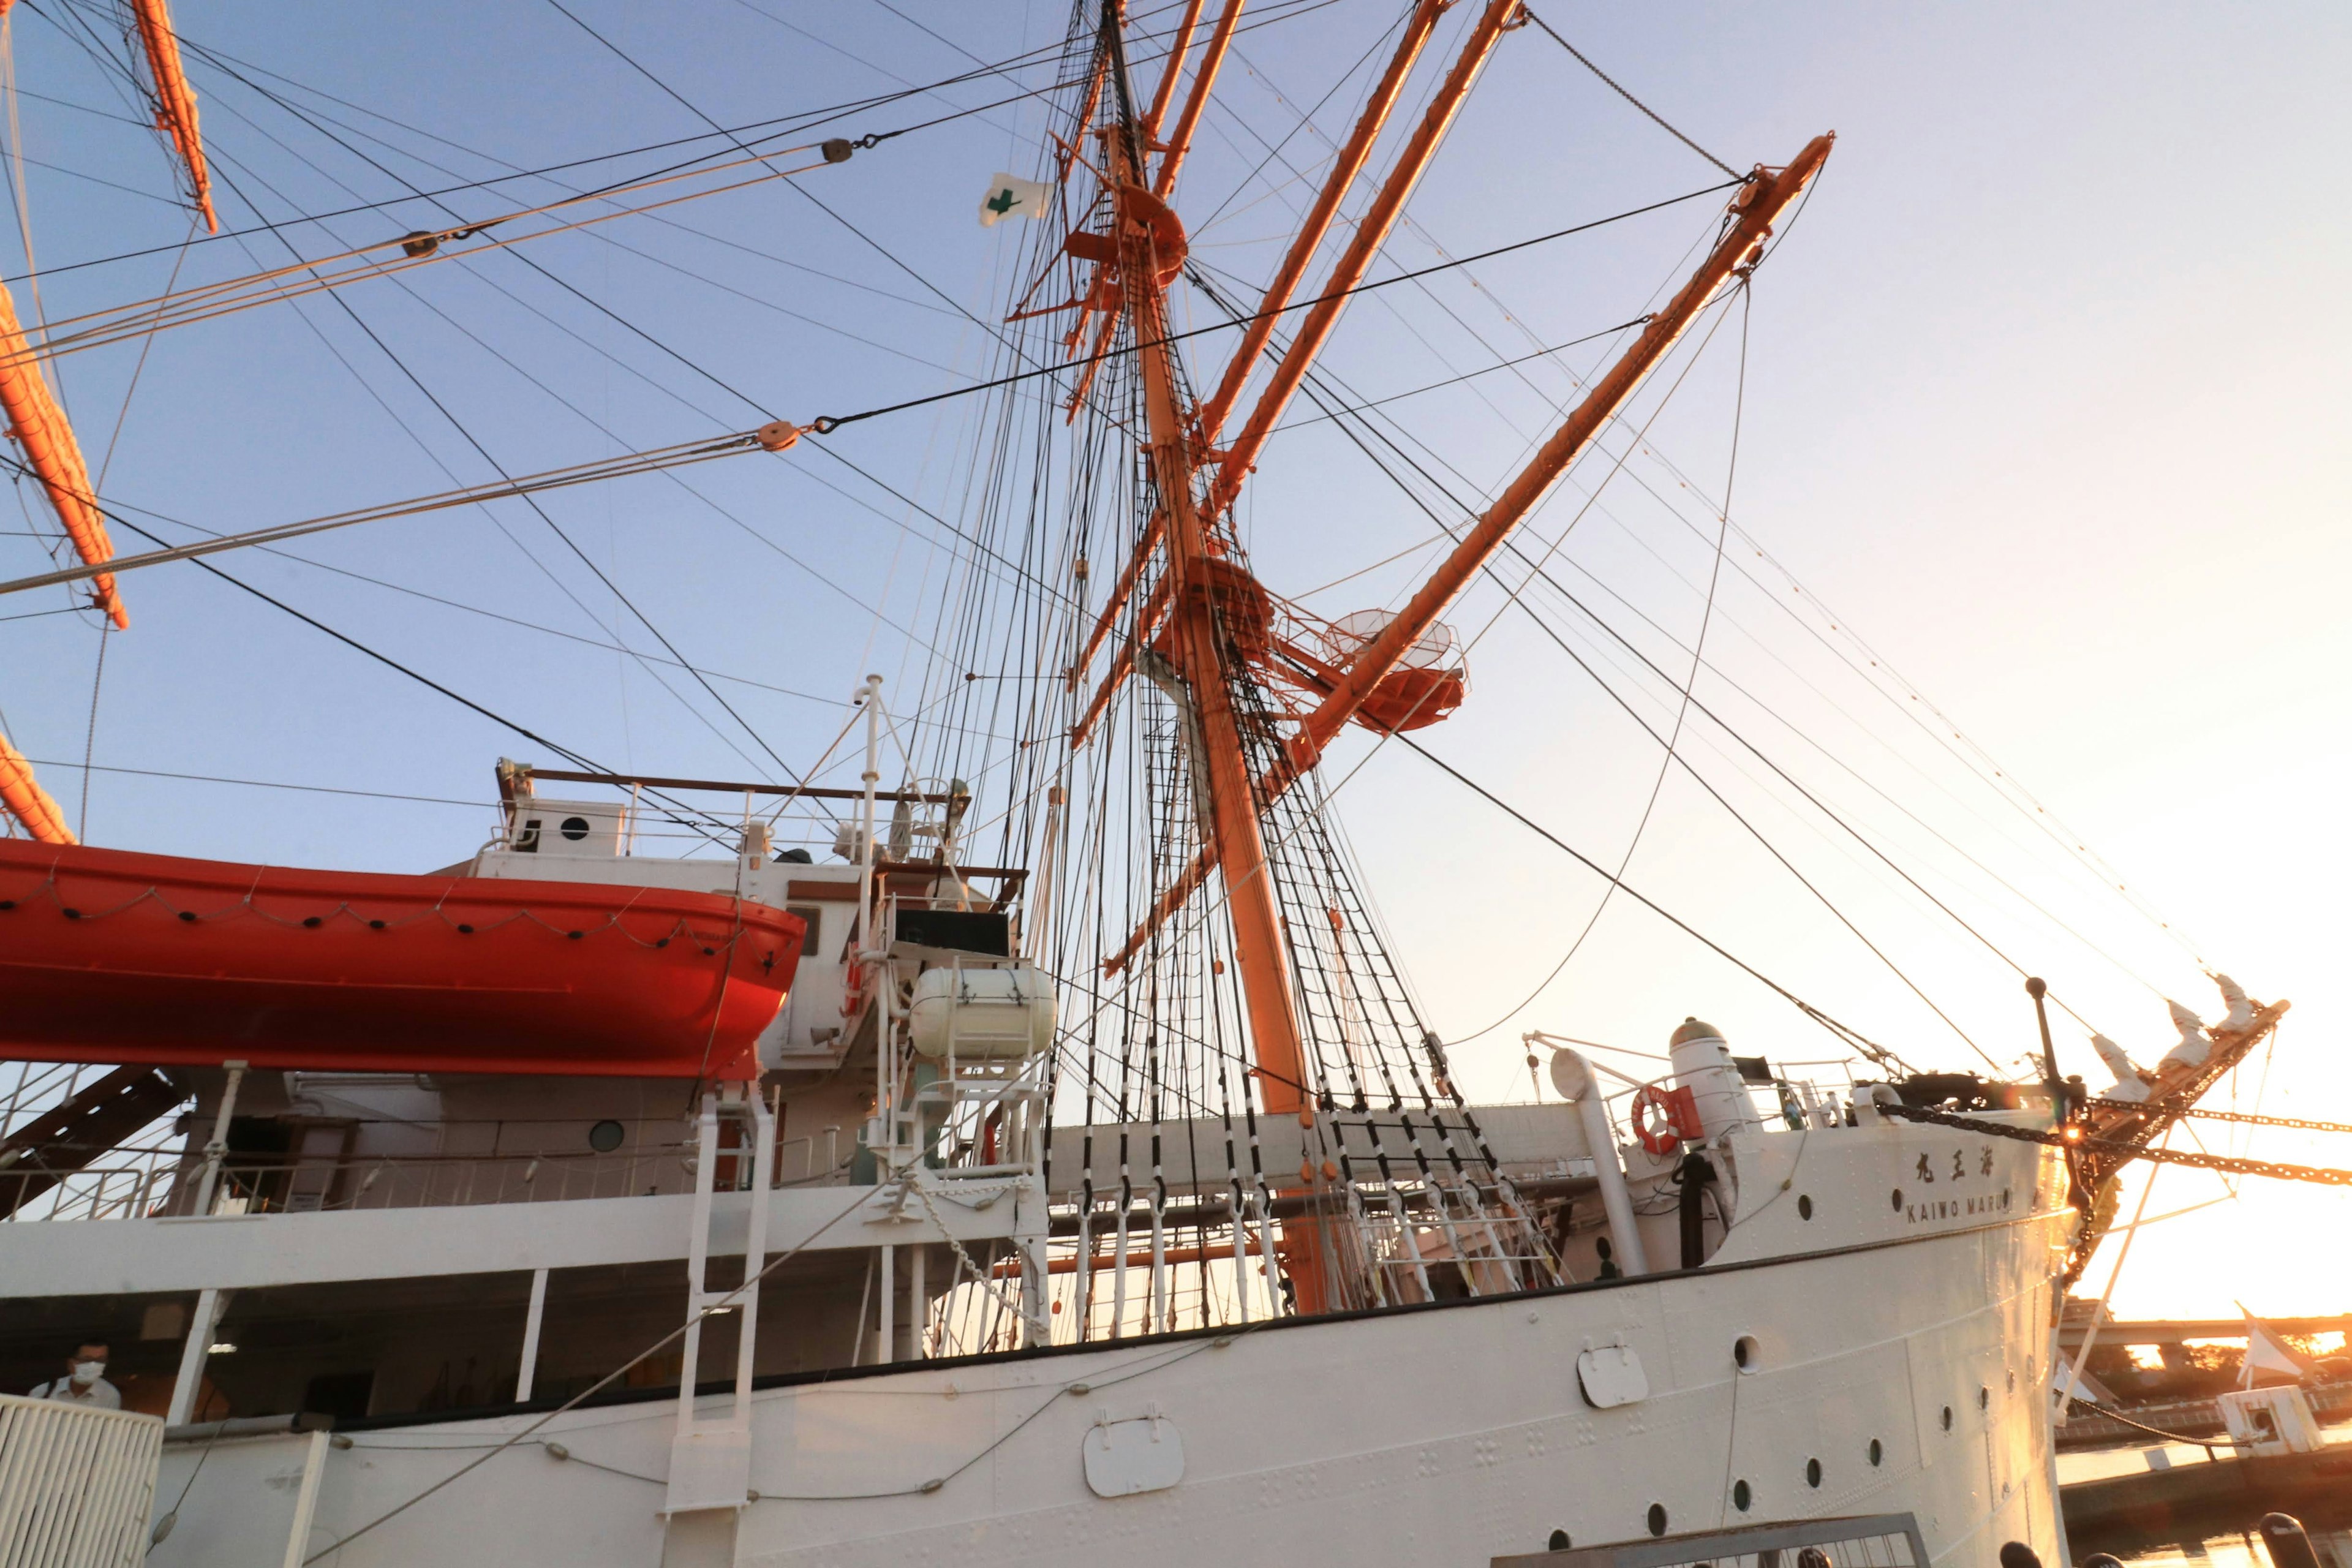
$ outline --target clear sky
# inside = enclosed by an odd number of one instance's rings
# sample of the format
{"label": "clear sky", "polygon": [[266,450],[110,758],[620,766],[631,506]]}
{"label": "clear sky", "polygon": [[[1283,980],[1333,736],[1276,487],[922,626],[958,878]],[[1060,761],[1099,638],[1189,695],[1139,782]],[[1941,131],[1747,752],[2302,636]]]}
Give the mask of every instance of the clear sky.
{"label": "clear sky", "polygon": [[[2033,1036],[2014,960],[2145,1061],[2170,1044],[2162,996],[2219,1013],[2200,962],[2297,1005],[2267,1068],[2266,1110],[2352,1121],[2337,1042],[2352,1026],[2346,967],[2347,545],[2347,18],[2340,7],[1580,6],[1551,0],[1541,16],[1708,152],[1742,169],[1838,132],[1829,172],[1756,283],[1751,314],[1727,314],[1621,473],[1590,460],[1530,527],[1559,579],[1668,671],[1663,680],[1545,587],[1525,598],[1659,728],[1674,725],[1738,418],[1729,545],[1695,694],[1916,880],[1910,886],[1701,715],[1685,714],[1685,755],[1885,956],[1882,962],[1692,782],[1491,582],[1452,616],[1474,646],[1470,702],[1425,742],[1594,858],[1614,865],[1657,791],[1626,879],[1788,986],[1924,1065],[2012,1067]],[[63,389],[109,502],[225,531],[937,390],[985,365],[985,337],[958,311],[1002,310],[1012,232],[972,221],[990,174],[1034,168],[1040,111],[1018,103],[887,142],[837,169],[571,237],[66,358]],[[939,536],[885,490],[812,454],[726,463],[518,504],[383,523],[223,567],[497,711],[614,767],[734,777],[820,752],[866,668],[903,676]],[[1060,37],[1060,5],[563,0],[677,95],[673,99],[546,0],[362,8],[187,0],[177,7],[229,230],[697,134],[780,116],[947,77]],[[431,798],[390,800],[93,773],[86,806],[92,842],[232,858],[420,870],[464,858],[489,833],[490,763],[531,744],[189,565],[125,578],[133,627],[105,643],[85,614],[0,622],[5,728],[78,820],[86,742],[99,764]],[[1759,985],[1620,899],[1557,979],[1538,988],[1596,909],[1600,882],[1400,749],[1349,742],[1334,760],[1340,812],[1431,1017],[1481,1093],[1526,1091],[1519,1032],[1538,1027],[1652,1051],[1686,1013],[1784,1062],[1830,1056],[1830,1038]],[[119,83],[121,40],[91,0],[25,0],[12,15],[20,174],[42,285],[11,278],[20,313],[60,318],[383,237],[554,197],[539,180],[176,248],[188,231],[169,162]],[[1696,190],[1722,178],[1530,27],[1508,37],[1391,248],[1396,265],[1422,267]],[[1390,290],[1354,304],[1326,363],[1364,397],[1399,395],[1626,321],[1686,266],[1719,196]],[[1205,266],[1257,283],[1353,109],[1398,0],[1263,0],[1205,125],[1179,199]],[[2148,1213],[2224,1200],[2145,1231],[2116,1289],[2126,1313],[2352,1310],[2343,1194],[2169,1173]],[[1433,526],[1332,430],[1302,422],[1270,447],[1244,513],[1255,564],[1270,585],[1330,615],[1393,600],[1426,552],[1309,593],[1428,539]],[[1468,493],[1507,479],[1606,341],[1383,406]],[[965,504],[971,434],[954,406],[843,433],[840,454],[943,514]],[[1018,90],[992,78],[846,119],[826,134],[887,131]],[[2352,1141],[2207,1129],[2206,1147],[2352,1166]],[[699,668],[759,739],[673,665],[617,591]],[[2063,1065],[2104,1084],[2079,1024],[2059,1015]],[[12,531],[0,566],[37,570],[43,545]],[[1439,36],[1412,104],[1474,9],[1465,0]],[[55,593],[0,604],[0,616],[60,609]]]}

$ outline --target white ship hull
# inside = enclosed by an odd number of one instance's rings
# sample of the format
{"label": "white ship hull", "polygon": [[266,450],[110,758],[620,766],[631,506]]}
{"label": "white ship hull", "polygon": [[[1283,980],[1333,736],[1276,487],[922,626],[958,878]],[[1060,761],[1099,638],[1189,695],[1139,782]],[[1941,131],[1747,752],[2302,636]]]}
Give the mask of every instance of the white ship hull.
{"label": "white ship hull", "polygon": [[[341,1567],[449,1563],[604,1564],[1199,1563],[1486,1564],[1493,1556],[1544,1551],[1559,1530],[1579,1546],[1634,1540],[1670,1534],[1787,1520],[1911,1512],[1935,1563],[1990,1564],[2007,1540],[2063,1563],[2048,1410],[2053,1277],[2073,1226],[2055,1163],[2032,1146],[1892,1126],[1815,1131],[1788,1167],[1822,1221],[1768,1201],[1700,1270],[1252,1329],[825,1375],[753,1394],[751,1507],[662,1518],[677,1408],[673,1399],[573,1410],[323,1559]],[[329,1547],[531,1424],[521,1416],[173,1444],[158,1487],[158,1512],[188,1496],[152,1565],[289,1561]],[[1181,1479],[1138,1495],[1102,1497],[1090,1486],[1083,1450],[1098,1426],[1158,1416],[1162,1443],[1181,1444]],[[1580,1385],[1580,1353],[1621,1343],[1639,1361],[1647,1396],[1599,1410]],[[1887,1203],[1887,1176],[1913,1174],[1922,1151],[1970,1176]],[[1146,1426],[1117,1428],[1128,1476],[1165,1481],[1168,1453],[1133,1458]],[[307,1552],[287,1557],[289,1524],[308,1495]],[[1825,1247],[1790,1255],[1788,1241],[1810,1233]]]}

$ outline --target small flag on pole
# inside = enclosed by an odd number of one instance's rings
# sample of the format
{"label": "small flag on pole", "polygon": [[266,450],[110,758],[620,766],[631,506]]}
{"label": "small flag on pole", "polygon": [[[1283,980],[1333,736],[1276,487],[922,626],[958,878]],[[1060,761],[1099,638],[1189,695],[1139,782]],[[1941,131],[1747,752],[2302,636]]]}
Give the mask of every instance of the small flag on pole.
{"label": "small flag on pole", "polygon": [[2263,1321],[2241,1306],[2245,1318],[2248,1342],[2242,1375],[2242,1386],[2248,1389],[2280,1384],[2300,1384],[2305,1369],[2300,1358]]}
{"label": "small flag on pole", "polygon": [[1036,218],[1042,216],[1049,203],[1051,188],[1044,183],[1023,180],[1001,172],[993,176],[990,187],[980,206],[979,220],[982,227],[992,227],[1003,217]]}

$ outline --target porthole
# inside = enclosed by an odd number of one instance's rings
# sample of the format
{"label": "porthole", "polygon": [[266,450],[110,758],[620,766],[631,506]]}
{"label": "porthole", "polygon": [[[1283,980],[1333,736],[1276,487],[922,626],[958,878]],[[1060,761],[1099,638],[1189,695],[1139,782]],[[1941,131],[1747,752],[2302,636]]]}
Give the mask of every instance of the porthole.
{"label": "porthole", "polygon": [[1867,1449],[1867,1458],[1870,1465],[1874,1468],[1881,1466],[1884,1455],[1883,1446],[1879,1439],[1872,1438]]}
{"label": "porthole", "polygon": [[1666,1510],[1662,1503],[1654,1502],[1648,1508],[1646,1521],[1648,1531],[1654,1537],[1662,1537],[1666,1531],[1668,1521]]}
{"label": "porthole", "polygon": [[560,826],[560,831],[566,839],[576,842],[585,838],[591,830],[591,826],[585,817],[572,816],[566,818]]}
{"label": "porthole", "polygon": [[1800,1194],[1797,1206],[1801,1220],[1810,1221],[1813,1215],[1813,1204],[1809,1194]]}
{"label": "porthole", "polygon": [[1944,1405],[1941,1410],[1941,1425],[1943,1429],[1948,1432],[1954,1426],[1954,1414],[1950,1405]]}
{"label": "porthole", "polygon": [[1750,1484],[1746,1479],[1740,1479],[1735,1482],[1732,1491],[1732,1501],[1738,1510],[1743,1512],[1749,1511],[1753,1500]]}
{"label": "porthole", "polygon": [[1903,1194],[1900,1188],[1892,1190],[1891,1198],[1892,1206],[1895,1211],[1900,1212],[1904,1205]]}
{"label": "porthole", "polygon": [[1550,1532],[1547,1549],[1553,1552],[1560,1552],[1570,1550],[1572,1544],[1570,1536],[1565,1530],[1556,1529]]}
{"label": "porthole", "polygon": [[1753,1335],[1741,1335],[1734,1342],[1733,1356],[1736,1365],[1742,1371],[1755,1371],[1760,1361],[1760,1347]]}
{"label": "porthole", "polygon": [[625,1131],[622,1123],[613,1120],[604,1120],[593,1124],[588,1132],[588,1142],[593,1151],[602,1153],[610,1153],[618,1149],[624,1141]]}
{"label": "porthole", "polygon": [[1818,1489],[1822,1485],[1823,1475],[1822,1465],[1816,1456],[1808,1459],[1805,1468],[1805,1478],[1809,1488]]}

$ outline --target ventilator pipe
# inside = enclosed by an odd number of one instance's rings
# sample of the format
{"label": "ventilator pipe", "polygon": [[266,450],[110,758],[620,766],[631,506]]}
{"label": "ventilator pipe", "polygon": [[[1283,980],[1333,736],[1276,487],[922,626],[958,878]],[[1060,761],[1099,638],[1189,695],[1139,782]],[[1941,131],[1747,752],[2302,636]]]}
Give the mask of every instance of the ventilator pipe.
{"label": "ventilator pipe", "polygon": [[1627,1182],[1604,1100],[1590,1062],[1574,1048],[1555,1047],[1550,1068],[1553,1084],[1576,1107],[1591,1152],[1617,1259],[1628,1277],[1647,1274],[1649,1267],[1632,1206]]}
{"label": "ventilator pipe", "polygon": [[1729,1132],[1760,1131],[1763,1125],[1748,1100],[1745,1081],[1731,1058],[1727,1040],[1717,1027],[1691,1016],[1674,1031],[1669,1045],[1675,1081],[1691,1091],[1706,1141],[1712,1142]]}

